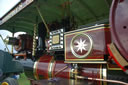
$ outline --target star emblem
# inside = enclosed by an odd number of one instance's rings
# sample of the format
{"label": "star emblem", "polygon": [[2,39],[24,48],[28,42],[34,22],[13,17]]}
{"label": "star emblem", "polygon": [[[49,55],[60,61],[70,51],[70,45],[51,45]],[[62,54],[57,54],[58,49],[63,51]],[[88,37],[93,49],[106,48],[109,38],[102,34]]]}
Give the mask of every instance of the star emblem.
{"label": "star emblem", "polygon": [[86,47],[88,44],[86,44],[86,40],[82,40],[81,37],[79,41],[76,41],[77,45],[75,47],[77,48],[77,52],[80,51],[82,53],[84,49],[86,51],[87,50]]}
{"label": "star emblem", "polygon": [[78,34],[74,36],[73,37],[70,43],[71,53],[72,51],[73,56],[77,57],[78,58],[84,58],[88,56],[91,52],[92,51],[93,43],[92,39],[89,35],[81,33],[79,34]]}

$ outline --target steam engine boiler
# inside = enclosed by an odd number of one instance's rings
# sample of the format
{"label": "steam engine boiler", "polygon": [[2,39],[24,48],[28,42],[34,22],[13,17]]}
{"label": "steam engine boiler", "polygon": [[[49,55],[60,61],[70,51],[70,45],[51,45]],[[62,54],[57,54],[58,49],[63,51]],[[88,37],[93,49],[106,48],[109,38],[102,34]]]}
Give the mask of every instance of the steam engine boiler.
{"label": "steam engine boiler", "polygon": [[[26,75],[31,82],[32,85],[67,85],[113,85],[113,84],[117,85],[119,84],[128,85],[128,50],[127,46],[128,42],[127,33],[127,24],[128,20],[127,15],[128,11],[123,9],[127,9],[128,1],[124,0],[113,0],[113,1],[110,13],[110,21],[104,23],[104,22],[99,23],[88,26],[82,27],[79,29],[71,29],[71,26],[68,24],[64,26],[61,25],[61,23],[57,22],[57,26],[56,29],[53,29],[54,26],[53,23],[49,25],[50,31],[48,36],[45,25],[42,21],[39,23],[37,29],[38,27],[38,33],[35,29],[34,31],[34,35],[33,37],[27,34],[19,35],[19,37],[17,38],[9,38],[9,43],[14,45],[15,49],[19,52],[16,54],[14,54],[14,58],[18,60],[24,67],[24,71]],[[38,34],[38,37],[35,35]]]}
{"label": "steam engine boiler", "polygon": [[[50,35],[49,40],[45,40],[47,39],[40,37],[42,36],[38,36],[38,39],[32,40],[31,36],[27,34],[19,35],[20,38],[11,38],[9,39],[9,43],[14,45],[15,49],[20,48],[17,54],[14,54],[14,56],[20,63],[24,66],[24,71],[26,75],[31,82],[32,85],[37,85],[35,84],[41,85],[46,84],[44,85],[49,85],[49,83],[53,83],[57,85],[65,85],[63,84],[70,85],[82,85],[86,83],[86,84],[97,85],[106,85],[106,84],[110,85],[114,83],[115,84],[127,84],[128,76],[116,63],[113,59],[109,54],[107,46],[108,45],[112,42],[110,30],[110,26],[107,24],[95,24],[97,25],[86,27],[81,29],[70,31],[65,32],[67,31],[65,29],[61,29],[55,30],[50,32]],[[32,55],[33,50],[32,49],[33,45],[30,41],[30,40],[37,44],[37,46],[35,50],[35,55]],[[44,30],[38,32],[44,33]],[[15,40],[15,44],[11,42]],[[45,46],[42,45],[43,42]],[[41,24],[42,28],[43,24]],[[17,58],[15,56],[19,56]],[[39,28],[37,29],[40,29],[40,25]]]}

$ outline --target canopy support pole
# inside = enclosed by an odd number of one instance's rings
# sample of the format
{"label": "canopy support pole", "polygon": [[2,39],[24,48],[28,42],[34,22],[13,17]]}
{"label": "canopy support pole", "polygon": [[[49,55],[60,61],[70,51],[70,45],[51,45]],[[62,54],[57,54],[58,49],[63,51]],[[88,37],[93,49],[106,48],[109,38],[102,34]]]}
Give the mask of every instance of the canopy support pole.
{"label": "canopy support pole", "polygon": [[44,18],[41,13],[41,12],[37,6],[36,7],[36,8],[44,24],[46,28],[48,35],[49,33],[49,29],[47,25],[45,20],[44,19]]}
{"label": "canopy support pole", "polygon": [[3,38],[1,34],[0,36],[2,40],[5,45],[5,46],[9,53],[10,53],[9,49],[8,48],[6,43],[5,43]]}
{"label": "canopy support pole", "polygon": [[[14,37],[15,29],[16,28],[13,28],[12,37]],[[11,51],[12,55],[13,54],[13,50],[14,46],[12,44]]]}
{"label": "canopy support pole", "polygon": [[36,38],[37,32],[37,26],[38,25],[34,24],[34,29],[33,42],[33,47],[32,52],[32,56],[35,56],[36,42]]}

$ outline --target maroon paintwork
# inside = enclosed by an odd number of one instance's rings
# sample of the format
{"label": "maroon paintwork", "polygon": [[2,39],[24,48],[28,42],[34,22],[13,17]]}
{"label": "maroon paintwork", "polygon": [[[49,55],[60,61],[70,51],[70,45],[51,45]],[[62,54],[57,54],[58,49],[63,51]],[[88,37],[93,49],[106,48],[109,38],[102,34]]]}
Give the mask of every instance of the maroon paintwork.
{"label": "maroon paintwork", "polygon": [[27,50],[31,51],[32,49],[33,41],[33,37],[27,34],[22,34],[18,36],[18,42],[15,42],[19,44],[18,45],[14,45],[14,47],[16,51]]}
{"label": "maroon paintwork", "polygon": [[[58,78],[57,79],[56,81],[49,82],[51,81],[49,77],[49,80],[41,78],[44,79],[42,81],[40,77],[40,79],[38,80],[31,80],[31,85],[102,85],[103,82],[101,81],[95,81],[81,80],[77,79],[79,80],[76,79],[75,81],[75,77],[76,78],[74,74],[73,78],[74,76],[74,79],[71,79],[70,72],[71,72],[70,69],[72,68],[68,68],[62,71],[57,75],[54,77],[53,78],[54,81],[54,78]],[[102,64],[96,65],[98,64],[81,64],[79,69],[77,70],[76,75],[87,77],[102,79],[106,79],[107,75],[106,77],[102,75],[104,74],[102,73],[107,74],[103,72],[103,66]],[[47,64],[49,63],[45,62],[44,63],[46,56],[45,56],[40,59],[44,61],[43,62],[39,64],[40,66],[37,70],[41,69],[40,70],[40,74],[38,70],[37,73],[38,71],[37,75],[43,76],[45,76],[43,75],[48,76],[47,73],[48,75],[48,71],[47,69],[48,65]],[[55,64],[54,68],[53,66],[53,75],[61,69],[66,65],[68,64],[64,64],[62,61],[58,61]],[[46,68],[45,70],[40,68]],[[47,56],[47,58],[49,57],[50,59],[50,56]],[[38,65],[36,66],[38,67]],[[43,73],[45,74],[42,74]]]}
{"label": "maroon paintwork", "polygon": [[113,1],[110,13],[110,17],[111,31],[112,36],[114,44],[115,44],[120,52],[127,61],[128,61],[128,0],[113,0]]}
{"label": "maroon paintwork", "polygon": [[49,65],[53,57],[48,55],[47,56],[45,55],[41,57],[40,58],[37,62],[37,64],[35,68],[37,70],[35,72],[37,79],[48,79],[49,77],[48,71],[49,69]]}
{"label": "maroon paintwork", "polygon": [[[95,65],[88,64],[84,64],[83,63],[82,68],[80,71],[81,75],[80,73],[81,76],[94,78],[103,79],[103,75],[102,68],[103,70],[102,65],[100,65],[96,64],[98,65],[94,64]],[[102,82],[98,81],[96,82],[94,82],[93,85],[102,85]]]}
{"label": "maroon paintwork", "polygon": [[[108,53],[107,48],[107,44],[111,43],[111,37],[110,32],[108,27],[104,27],[104,24],[101,29],[96,29],[101,27],[98,26],[94,28],[92,27],[91,29],[85,30],[84,29],[80,31],[73,32],[73,34],[71,33],[66,34],[65,37],[65,57],[66,61],[77,61],[75,60],[79,61],[88,60],[93,60],[93,59],[97,61],[97,60],[101,59],[99,60],[104,60],[104,55],[107,55]],[[71,41],[74,36],[79,34],[80,32],[83,33],[87,34],[91,36],[93,42],[93,46],[91,54],[83,59],[82,57],[82,59],[75,57],[71,51],[71,49],[70,45]],[[86,40],[86,41],[88,44],[90,43]]]}
{"label": "maroon paintwork", "polygon": [[[65,78],[70,79],[71,78],[70,74],[71,70],[72,69],[68,67],[68,68],[57,74],[55,77]],[[57,71],[58,73],[58,71],[68,65],[63,62],[65,61],[55,61],[55,65],[53,71],[54,69],[53,73],[53,77]]]}
{"label": "maroon paintwork", "polygon": [[[70,75],[71,69],[68,67],[60,72],[56,75],[55,76],[56,72],[57,72],[67,66],[68,65],[63,62],[65,61],[55,61],[53,60],[53,56],[48,55],[44,55],[41,57],[40,58],[37,62],[34,73],[36,77],[36,79],[40,80],[41,79],[49,79],[55,77],[67,78],[68,80],[70,77]],[[49,72],[51,68],[51,72],[49,74]],[[52,66],[51,64],[52,62]]]}

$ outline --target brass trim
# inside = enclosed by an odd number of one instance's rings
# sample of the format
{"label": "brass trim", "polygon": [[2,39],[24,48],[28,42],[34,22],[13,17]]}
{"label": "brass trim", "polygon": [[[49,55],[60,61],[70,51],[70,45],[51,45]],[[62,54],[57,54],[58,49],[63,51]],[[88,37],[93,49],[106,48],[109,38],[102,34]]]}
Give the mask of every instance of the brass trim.
{"label": "brass trim", "polygon": [[77,80],[74,80],[75,76],[75,72],[73,71],[76,69],[69,68],[70,70],[69,74],[71,79],[69,79],[69,85],[76,85],[75,82]]}
{"label": "brass trim", "polygon": [[71,73],[70,72],[71,72],[71,68],[68,68],[69,71],[68,75],[69,73],[69,80],[68,78],[69,83],[68,81],[69,85],[70,85],[70,80],[71,76],[70,78]]}
{"label": "brass trim", "polygon": [[84,61],[95,60],[93,61],[98,60],[102,60],[103,61],[105,59],[65,59],[68,60],[73,60],[71,61],[79,60],[77,61],[82,60]]}
{"label": "brass trim", "polygon": [[38,25],[34,24],[34,29],[33,27],[34,32],[33,37],[33,41],[32,52],[32,56],[35,56],[36,52],[36,50],[35,50],[37,45],[36,41],[37,31],[37,26]]}
{"label": "brass trim", "polygon": [[[106,66],[103,66],[102,71],[103,69],[102,73],[103,71],[102,76],[103,74],[103,79],[106,80],[107,80],[107,70]],[[103,82],[103,85],[107,85],[107,82]]]}
{"label": "brass trim", "polygon": [[92,60],[96,60],[100,61],[98,60],[103,61],[105,59],[66,59],[66,37],[64,36],[65,49],[65,61],[67,61],[67,62],[71,60],[71,61],[80,60],[84,60],[84,62],[87,61]]}
{"label": "brass trim", "polygon": [[[99,29],[109,29],[109,26],[108,28],[106,27],[98,27],[100,28],[96,28],[88,30],[80,30],[80,32],[77,32],[77,31],[73,33],[68,32],[71,34],[66,34],[65,32],[64,38],[65,50],[65,60],[72,60],[70,61],[79,60],[85,60],[83,59],[66,59],[66,49],[67,51],[66,45],[67,47],[66,42],[66,37],[70,35],[76,34],[77,33],[81,33],[91,31]],[[89,60],[98,60],[103,61],[105,59],[84,59],[88,61]],[[104,23],[103,26],[105,25]],[[91,27],[90,26],[90,28],[91,28]]]}
{"label": "brass trim", "polygon": [[[82,30],[76,30],[71,32],[65,33],[64,37],[65,35],[65,37],[71,35],[78,33],[80,33],[92,31],[100,29],[111,29],[108,27],[97,27],[99,28],[90,29],[86,30],[82,28]],[[68,35],[68,33],[69,33],[69,34]]]}
{"label": "brass trim", "polygon": [[110,70],[123,70],[120,68],[110,68],[108,64],[107,65],[107,69]]}
{"label": "brass trim", "polygon": [[[102,65],[100,65],[100,79],[102,79]],[[102,85],[102,81],[100,81],[100,85]]]}
{"label": "brass trim", "polygon": [[116,47],[112,42],[109,46],[110,51],[111,51],[113,56],[118,62],[122,67],[123,65],[123,67],[128,65],[128,63],[120,53]]}
{"label": "brass trim", "polygon": [[[71,33],[71,34],[68,34],[66,33],[64,34],[64,45],[65,45],[65,61],[67,61],[67,62],[71,60],[71,61],[74,61],[75,62],[75,60],[78,60],[79,61],[79,60],[89,61],[92,60],[95,61],[95,60],[98,60],[98,61],[104,61],[104,59],[68,59],[66,58],[66,50],[68,49],[66,47],[67,45],[66,45],[66,38],[67,36],[72,35],[77,33],[83,33],[83,32],[93,31],[93,30],[98,30],[98,29],[109,29],[109,26],[108,27],[99,27],[99,28],[90,29],[90,30],[84,30],[82,29],[82,30],[80,30],[80,32],[78,32],[78,30],[76,32],[75,31],[72,31],[74,33],[68,32],[68,33]],[[98,25],[98,26],[102,26],[102,25],[104,26],[104,25],[107,25],[107,24]],[[91,27],[86,28],[86,29],[88,29],[88,28],[92,28],[93,26]],[[94,27],[97,27],[97,26],[94,26]],[[85,28],[84,28],[85,29]]]}
{"label": "brass trim", "polygon": [[33,73],[36,80],[39,80],[39,77],[37,73],[37,67],[39,60],[35,62],[33,68]]}
{"label": "brass trim", "polygon": [[46,23],[46,22],[42,14],[41,15],[41,11],[37,5],[36,4],[36,8],[38,13],[41,18],[41,19],[44,24],[47,31],[48,34],[50,32],[47,24]]}
{"label": "brass trim", "polygon": [[70,78],[74,78],[75,76],[74,69],[70,68]]}
{"label": "brass trim", "polygon": [[56,61],[53,62],[52,71],[52,79],[54,76],[54,70],[56,65]]}
{"label": "brass trim", "polygon": [[48,77],[49,79],[52,78],[53,67],[54,63],[54,59],[52,58],[49,63],[48,66]]}
{"label": "brass trim", "polygon": [[106,64],[108,62],[105,61],[101,62],[97,61],[93,62],[95,61],[88,61],[90,62],[86,61],[78,61],[80,62],[76,61],[65,61],[65,63],[89,63],[93,64],[91,63],[96,64]]}
{"label": "brass trim", "polygon": [[75,85],[77,85],[78,77],[77,79],[78,70],[76,69],[74,70],[75,80]]}
{"label": "brass trim", "polygon": [[[70,45],[71,51],[74,56],[78,58],[84,58],[88,56],[88,54],[89,56],[91,52],[93,47],[93,41],[91,37],[92,36],[87,35],[89,34],[80,33],[80,34],[74,36],[71,41]],[[74,49],[73,48],[73,44],[72,44],[74,41],[76,37],[80,36],[81,35],[86,36],[89,40],[90,41],[90,45],[89,49],[86,54],[82,55],[82,56],[75,53]]]}
{"label": "brass trim", "polygon": [[64,49],[65,47],[64,52],[64,57],[66,61],[66,36],[64,34]]}
{"label": "brass trim", "polygon": [[[102,28],[100,27],[104,28],[108,28],[106,29],[110,28],[109,25],[110,24],[102,24],[98,25],[89,27],[81,28],[82,29],[74,30],[69,32],[65,32],[65,34],[73,33],[74,32],[86,30],[90,30],[92,28],[97,29],[97,28]],[[96,28],[94,27],[98,27]],[[109,26],[106,26],[107,25]]]}
{"label": "brass trim", "polygon": [[69,85],[76,85],[75,82],[75,80],[73,79],[69,79]]}
{"label": "brass trim", "polygon": [[33,68],[33,73],[36,80],[39,80],[39,77],[37,73],[37,68],[39,67],[37,67],[40,60],[40,58],[34,63]]}

